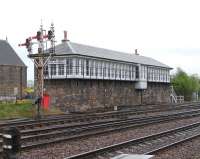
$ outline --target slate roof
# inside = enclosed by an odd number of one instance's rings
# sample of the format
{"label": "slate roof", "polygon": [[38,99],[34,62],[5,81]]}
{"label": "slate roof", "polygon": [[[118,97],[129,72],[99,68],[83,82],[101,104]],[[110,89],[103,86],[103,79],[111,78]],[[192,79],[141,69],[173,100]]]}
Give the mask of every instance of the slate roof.
{"label": "slate roof", "polygon": [[139,55],[132,54],[128,53],[120,52],[112,50],[90,46],[76,43],[68,41],[65,42],[60,43],[62,44],[57,45],[55,49],[56,51],[56,55],[75,54],[77,54],[87,56],[100,58],[104,58],[114,60],[126,62],[130,62],[138,64],[142,64],[161,67],[168,68],[172,68],[152,58]]}
{"label": "slate roof", "polygon": [[26,66],[16,53],[9,43],[5,40],[0,40],[0,65],[7,65],[22,66],[26,67]]}

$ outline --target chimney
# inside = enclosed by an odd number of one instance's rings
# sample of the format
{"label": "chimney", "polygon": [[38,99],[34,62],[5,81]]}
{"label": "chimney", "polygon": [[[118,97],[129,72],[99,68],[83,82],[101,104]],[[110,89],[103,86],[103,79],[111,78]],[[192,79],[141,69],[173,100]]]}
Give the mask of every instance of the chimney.
{"label": "chimney", "polygon": [[67,31],[64,31],[64,40],[63,38],[62,42],[70,41],[67,39]]}
{"label": "chimney", "polygon": [[135,55],[139,55],[138,50],[139,49],[135,49]]}

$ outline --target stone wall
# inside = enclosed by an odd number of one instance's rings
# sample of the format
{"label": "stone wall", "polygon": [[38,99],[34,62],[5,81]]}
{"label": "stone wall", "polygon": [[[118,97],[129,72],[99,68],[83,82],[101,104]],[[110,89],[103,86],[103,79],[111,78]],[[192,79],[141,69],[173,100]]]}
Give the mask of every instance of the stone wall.
{"label": "stone wall", "polygon": [[169,102],[169,84],[163,83],[148,83],[148,89],[144,91],[135,90],[135,82],[124,81],[98,80],[82,80],[76,79],[54,80],[45,80],[45,87],[51,98],[51,105],[60,107],[64,111],[83,111],[103,109],[112,109],[116,105],[133,105],[146,104],[165,103]]}
{"label": "stone wall", "polygon": [[18,97],[18,98],[22,98],[24,96],[23,89],[26,88],[27,82],[27,68],[25,67],[18,66],[0,65],[0,96],[14,96],[14,95]]}

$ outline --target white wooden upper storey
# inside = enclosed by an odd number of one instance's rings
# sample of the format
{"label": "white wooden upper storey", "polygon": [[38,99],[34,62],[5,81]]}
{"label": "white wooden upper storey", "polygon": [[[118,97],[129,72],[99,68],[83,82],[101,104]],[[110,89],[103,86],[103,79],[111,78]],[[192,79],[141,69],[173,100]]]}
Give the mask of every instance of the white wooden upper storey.
{"label": "white wooden upper storey", "polygon": [[170,67],[155,60],[154,59],[138,55],[132,54],[123,53],[89,46],[70,42],[71,41],[66,41],[61,44],[56,46],[56,53],[54,57],[49,61],[46,67],[44,72],[45,76],[45,79],[57,79],[72,78],[95,79],[116,80],[139,81],[160,82],[170,83],[170,72],[171,68]]}

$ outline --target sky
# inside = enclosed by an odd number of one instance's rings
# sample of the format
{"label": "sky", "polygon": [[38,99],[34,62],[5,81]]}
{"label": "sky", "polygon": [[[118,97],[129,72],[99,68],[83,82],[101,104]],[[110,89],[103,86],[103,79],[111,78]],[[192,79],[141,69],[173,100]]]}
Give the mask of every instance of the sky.
{"label": "sky", "polygon": [[151,57],[164,63],[174,68],[180,67],[185,71],[190,74],[196,73],[200,75],[200,66],[199,62],[200,56],[200,22],[199,18],[200,12],[199,8],[200,4],[200,0],[55,0],[19,0],[15,1],[11,0],[1,1],[0,18],[1,22],[0,29],[0,39],[4,39],[8,38],[8,41],[22,59],[28,68],[28,80],[33,79],[33,64],[27,56],[27,50],[23,47],[18,47],[18,43],[23,43],[27,37],[35,35],[39,28],[41,23],[41,18],[45,29],[49,29],[51,22],[53,22],[55,26],[57,44],[59,44],[63,38],[63,31],[67,30],[69,40],[75,42],[124,52],[133,53],[136,48],[140,55]]}

